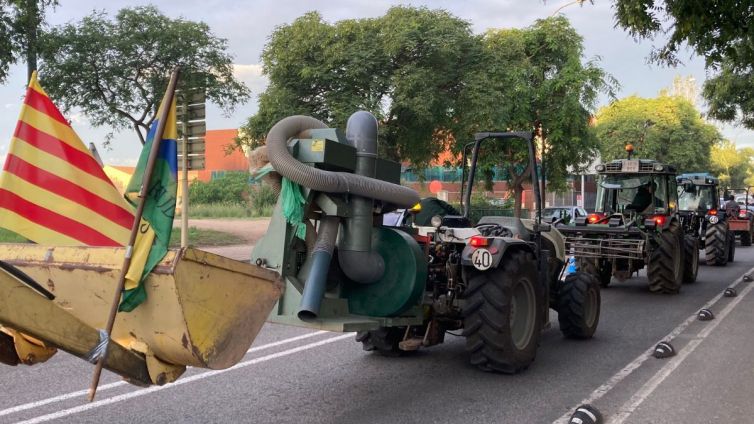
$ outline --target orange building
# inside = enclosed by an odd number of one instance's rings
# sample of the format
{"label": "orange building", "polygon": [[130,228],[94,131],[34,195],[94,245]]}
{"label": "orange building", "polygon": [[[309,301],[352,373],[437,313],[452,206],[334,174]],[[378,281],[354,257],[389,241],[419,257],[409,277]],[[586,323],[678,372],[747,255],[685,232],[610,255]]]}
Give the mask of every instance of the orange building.
{"label": "orange building", "polygon": [[248,161],[244,152],[238,149],[234,149],[228,154],[229,150],[235,144],[234,141],[238,134],[238,129],[223,129],[219,130],[207,130],[205,137],[205,169],[198,171],[198,180],[208,182],[215,176],[219,176],[226,171],[248,171],[249,167]]}

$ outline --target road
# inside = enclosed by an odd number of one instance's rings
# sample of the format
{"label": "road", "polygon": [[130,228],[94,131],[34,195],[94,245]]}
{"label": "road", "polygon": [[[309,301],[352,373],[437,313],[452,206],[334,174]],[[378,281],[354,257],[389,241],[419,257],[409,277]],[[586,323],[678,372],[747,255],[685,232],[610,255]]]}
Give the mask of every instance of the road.
{"label": "road", "polygon": [[[515,376],[484,373],[467,364],[463,338],[448,336],[445,344],[403,358],[386,358],[363,352],[352,336],[267,324],[243,362],[224,372],[192,369],[175,384],[144,389],[121,383],[117,376],[106,372],[96,402],[89,404],[84,397],[92,366],[62,352],[45,364],[32,367],[1,367],[0,422],[153,423],[183,422],[320,423],[563,423],[577,405],[588,399],[613,423],[679,423],[752,422],[754,403],[749,399],[754,390],[754,343],[748,323],[754,322],[754,283],[739,281],[754,265],[754,248],[738,248],[735,262],[724,268],[701,266],[698,281],[674,296],[649,294],[643,277],[602,290],[602,315],[595,339],[587,341],[565,340],[559,332],[556,317],[552,327],[544,331],[536,362],[527,370]],[[670,335],[679,355],[663,360],[648,356],[653,346]],[[711,301],[709,307],[718,318],[703,323],[693,318],[696,312]],[[725,288],[735,283],[740,296],[731,298],[718,296]]]}

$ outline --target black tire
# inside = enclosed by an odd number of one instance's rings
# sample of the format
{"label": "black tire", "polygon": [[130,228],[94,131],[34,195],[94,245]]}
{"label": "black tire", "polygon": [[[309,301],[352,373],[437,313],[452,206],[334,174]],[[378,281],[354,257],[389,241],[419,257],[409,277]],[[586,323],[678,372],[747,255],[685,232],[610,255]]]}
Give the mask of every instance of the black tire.
{"label": "black tire", "polygon": [[699,242],[698,238],[688,235],[684,236],[684,260],[683,283],[693,283],[696,281],[697,277],[699,262]]}
{"label": "black tire", "polygon": [[602,288],[608,287],[611,282],[612,276],[612,265],[609,261],[590,258],[578,258],[577,269],[583,272],[590,274],[596,278]]}
{"label": "black tire", "polygon": [[357,332],[355,341],[362,343],[363,350],[373,352],[379,355],[393,357],[402,356],[405,352],[399,349],[399,344],[403,339],[405,332],[405,327],[381,327],[376,330],[364,331]]}
{"label": "black tire", "polygon": [[682,242],[683,238],[680,225],[676,222],[672,222],[667,230],[662,231],[659,235],[655,236],[655,245],[651,253],[650,259],[647,268],[647,275],[649,282],[649,287],[650,291],[655,292],[673,294],[679,292],[682,284],[683,272],[683,257]]}
{"label": "black tire", "polygon": [[751,246],[752,244],[752,235],[751,231],[746,231],[748,232],[742,232],[740,238],[742,247],[743,246]]}
{"label": "black tire", "polygon": [[567,276],[561,286],[557,294],[558,300],[557,305],[558,319],[563,335],[570,338],[587,339],[593,336],[599,322],[600,308],[601,303],[599,282],[592,275],[582,272],[577,272]]}
{"label": "black tire", "polygon": [[716,224],[711,224],[707,226],[705,237],[705,260],[708,265],[722,266],[727,265],[729,253],[729,245],[728,226],[727,222],[719,222]]}
{"label": "black tire", "polygon": [[728,262],[734,262],[736,246],[736,242],[735,235],[731,233],[730,244],[729,242],[728,258]]}
{"label": "black tire", "polygon": [[498,268],[482,272],[470,267],[464,270],[464,278],[467,284],[464,294],[466,304],[463,311],[466,348],[472,364],[485,371],[508,373],[516,373],[528,367],[535,358],[541,332],[544,301],[544,289],[537,281],[536,262],[532,253],[518,250],[506,254]]}

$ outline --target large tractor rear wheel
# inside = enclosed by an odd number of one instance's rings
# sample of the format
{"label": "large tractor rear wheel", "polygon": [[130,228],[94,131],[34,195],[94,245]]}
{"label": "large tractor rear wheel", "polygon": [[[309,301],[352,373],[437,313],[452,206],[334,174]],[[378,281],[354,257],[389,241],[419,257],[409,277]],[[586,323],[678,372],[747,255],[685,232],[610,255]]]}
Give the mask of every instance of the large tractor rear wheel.
{"label": "large tractor rear wheel", "polygon": [[699,243],[698,238],[688,235],[684,236],[684,262],[683,283],[693,283],[696,281],[697,277],[699,262]]}
{"label": "large tractor rear wheel", "polygon": [[577,263],[579,271],[590,274],[596,278],[601,287],[608,287],[612,278],[612,265],[608,260],[588,258],[579,258]]}
{"label": "large tractor rear wheel", "polygon": [[590,274],[582,272],[577,272],[567,276],[561,285],[557,295],[557,311],[561,331],[564,336],[571,338],[586,339],[592,337],[598,325],[601,305],[599,282]]}
{"label": "large tractor rear wheel", "polygon": [[404,352],[399,349],[399,344],[403,339],[405,332],[405,327],[381,327],[375,330],[357,332],[356,337],[356,341],[362,343],[363,350],[370,351],[383,356],[394,357],[401,356]]}
{"label": "large tractor rear wheel", "polygon": [[705,255],[706,263],[709,265],[723,266],[727,264],[729,253],[729,234],[727,222],[720,222],[713,225],[708,225],[705,234]]}
{"label": "large tractor rear wheel", "polygon": [[683,236],[680,225],[676,222],[672,222],[667,230],[664,231],[655,237],[656,245],[652,251],[647,270],[650,291],[664,293],[678,293],[681,287],[683,275]]}
{"label": "large tractor rear wheel", "polygon": [[540,337],[542,315],[541,310],[544,306],[544,289],[538,281],[536,261],[531,253],[519,250],[506,254],[498,268],[482,272],[470,268],[464,269],[464,278],[467,284],[465,293],[466,305],[463,312],[464,320],[464,335],[466,339],[466,349],[470,356],[470,362],[485,371],[508,373],[515,373],[528,367],[534,360]]}
{"label": "large tractor rear wheel", "polygon": [[728,233],[730,234],[730,238],[728,254],[728,262],[734,262],[736,245],[736,241],[735,236],[733,233]]}

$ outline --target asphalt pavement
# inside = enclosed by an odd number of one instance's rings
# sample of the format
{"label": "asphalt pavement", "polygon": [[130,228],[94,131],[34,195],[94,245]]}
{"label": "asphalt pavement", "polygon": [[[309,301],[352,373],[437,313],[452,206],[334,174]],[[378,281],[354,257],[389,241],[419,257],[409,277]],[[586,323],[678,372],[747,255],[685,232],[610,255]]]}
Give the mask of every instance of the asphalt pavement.
{"label": "asphalt pavement", "polygon": [[[754,248],[738,248],[735,262],[725,267],[700,266],[698,282],[685,286],[679,295],[649,294],[645,277],[614,284],[602,291],[602,312],[596,338],[584,342],[562,338],[553,312],[553,326],[544,331],[536,360],[529,369],[516,375],[485,374],[468,364],[462,337],[447,336],[446,343],[407,357],[386,358],[364,352],[351,334],[338,334],[267,324],[242,362],[228,370],[213,371],[193,369],[175,383],[160,387],[141,388],[122,383],[116,375],[105,372],[95,403],[86,402],[86,389],[91,377],[92,365],[61,352],[47,363],[30,367],[0,367],[0,422],[153,423],[183,422],[306,423],[542,423],[565,422],[575,407],[587,401],[597,407],[610,423],[727,423],[752,422],[754,403],[748,399],[754,391],[754,344],[748,324],[754,321],[754,282],[743,282],[740,277],[754,268]],[[669,359],[654,359],[649,353],[660,340],[670,340],[679,354]],[[715,313],[717,319],[700,323],[694,316],[705,305]],[[720,297],[723,290],[734,284],[738,297]]]}

